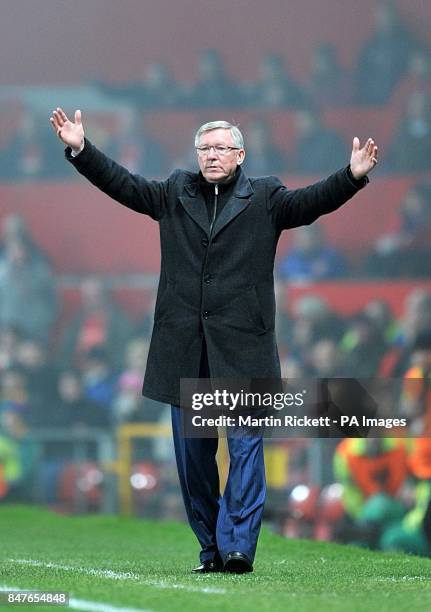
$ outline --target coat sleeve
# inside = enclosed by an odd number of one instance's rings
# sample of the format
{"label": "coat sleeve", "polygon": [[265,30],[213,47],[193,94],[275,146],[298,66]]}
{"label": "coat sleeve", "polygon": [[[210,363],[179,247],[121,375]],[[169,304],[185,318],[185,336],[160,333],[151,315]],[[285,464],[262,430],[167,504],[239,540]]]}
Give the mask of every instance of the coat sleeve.
{"label": "coat sleeve", "polygon": [[115,200],[135,211],[147,215],[156,220],[160,220],[163,216],[166,206],[167,197],[170,184],[175,178],[175,172],[165,181],[148,180],[139,175],[131,173],[125,168],[108,157],[100,151],[86,138],[84,149],[76,157],[72,157],[70,147],[66,147],[65,154],[66,158],[80,173],[101,190]]}
{"label": "coat sleeve", "polygon": [[352,175],[349,166],[340,170],[321,181],[303,188],[290,190],[275,177],[271,177],[268,185],[269,193],[267,192],[268,204],[272,217],[273,223],[279,232],[286,229],[310,224],[322,215],[336,210],[340,207],[369,182],[367,176],[357,181]]}

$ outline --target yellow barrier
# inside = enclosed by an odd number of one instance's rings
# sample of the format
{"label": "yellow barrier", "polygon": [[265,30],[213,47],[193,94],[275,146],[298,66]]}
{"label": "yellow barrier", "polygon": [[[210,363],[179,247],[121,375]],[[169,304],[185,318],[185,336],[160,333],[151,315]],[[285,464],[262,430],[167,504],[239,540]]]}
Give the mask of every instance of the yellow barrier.
{"label": "yellow barrier", "polygon": [[[132,443],[135,438],[171,437],[171,426],[166,424],[142,423],[127,423],[117,428],[118,461],[112,465],[118,475],[118,488],[119,510],[121,514],[131,515],[133,510],[133,498],[130,480],[132,468]],[[269,487],[281,488],[287,485],[288,479],[288,450],[285,446],[275,445],[265,446],[265,458],[267,483]],[[218,449],[216,457],[219,469],[221,490],[223,492],[228,473],[229,458],[226,438],[220,435]]]}

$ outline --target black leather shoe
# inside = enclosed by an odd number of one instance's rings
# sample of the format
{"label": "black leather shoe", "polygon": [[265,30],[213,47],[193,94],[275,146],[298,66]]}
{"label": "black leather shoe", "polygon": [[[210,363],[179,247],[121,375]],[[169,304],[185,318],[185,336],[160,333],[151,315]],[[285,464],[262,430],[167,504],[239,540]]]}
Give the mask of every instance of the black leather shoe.
{"label": "black leather shoe", "polygon": [[192,573],[204,573],[223,572],[223,565],[221,561],[215,560],[207,560],[197,567],[192,569]]}
{"label": "black leather shoe", "polygon": [[252,562],[250,560],[246,555],[240,552],[235,551],[227,554],[224,565],[224,572],[235,573],[243,573],[252,572],[253,570]]}

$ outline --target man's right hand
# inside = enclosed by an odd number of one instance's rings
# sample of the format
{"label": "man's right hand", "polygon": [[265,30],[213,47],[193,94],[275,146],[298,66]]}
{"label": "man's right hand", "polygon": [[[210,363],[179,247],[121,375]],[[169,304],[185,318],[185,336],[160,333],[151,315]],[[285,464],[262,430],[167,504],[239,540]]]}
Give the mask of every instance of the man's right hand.
{"label": "man's right hand", "polygon": [[71,147],[73,151],[78,152],[83,149],[84,141],[84,130],[82,125],[81,114],[81,110],[76,110],[74,118],[75,122],[70,121],[64,111],[59,106],[57,109],[53,111],[50,121],[54,130],[60,139],[67,145]]}

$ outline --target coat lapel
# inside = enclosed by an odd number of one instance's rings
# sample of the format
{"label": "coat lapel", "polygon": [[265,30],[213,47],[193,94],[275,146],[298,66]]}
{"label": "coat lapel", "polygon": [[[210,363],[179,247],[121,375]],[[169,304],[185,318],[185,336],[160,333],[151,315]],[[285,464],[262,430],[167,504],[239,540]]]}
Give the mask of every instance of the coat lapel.
{"label": "coat lapel", "polygon": [[209,238],[210,226],[207,209],[204,198],[199,191],[197,183],[193,183],[185,184],[184,189],[187,195],[180,196],[179,199],[183,207],[187,213],[201,228],[207,235]]}
{"label": "coat lapel", "polygon": [[[226,203],[220,214],[217,218],[213,228],[212,236],[213,238],[229,223],[249,205],[249,199],[253,193],[252,187],[249,181],[241,169],[232,197]],[[204,198],[199,189],[198,181],[184,185],[184,190],[187,195],[180,196],[179,199],[183,207],[187,213],[201,228],[209,238],[210,232],[210,226],[207,209]]]}
{"label": "coat lapel", "polygon": [[223,228],[248,207],[251,195],[253,194],[253,189],[250,182],[241,169],[233,195],[226,203],[223,209],[214,224],[212,236],[214,238]]}

